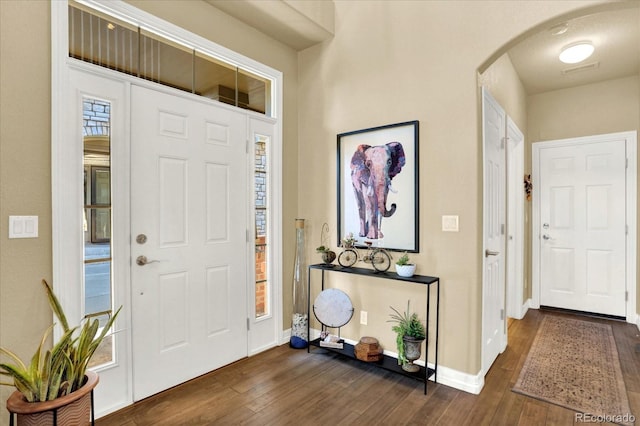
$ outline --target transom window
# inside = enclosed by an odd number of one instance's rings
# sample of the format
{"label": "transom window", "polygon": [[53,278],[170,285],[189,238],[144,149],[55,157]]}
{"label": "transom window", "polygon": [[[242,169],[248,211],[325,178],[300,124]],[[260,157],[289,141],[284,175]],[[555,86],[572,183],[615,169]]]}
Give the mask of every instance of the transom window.
{"label": "transom window", "polygon": [[271,98],[271,81],[233,64],[214,57],[184,44],[163,37],[148,29],[127,23],[75,2],[69,2],[69,56],[87,62],[222,102],[270,116],[273,116],[270,106]]}

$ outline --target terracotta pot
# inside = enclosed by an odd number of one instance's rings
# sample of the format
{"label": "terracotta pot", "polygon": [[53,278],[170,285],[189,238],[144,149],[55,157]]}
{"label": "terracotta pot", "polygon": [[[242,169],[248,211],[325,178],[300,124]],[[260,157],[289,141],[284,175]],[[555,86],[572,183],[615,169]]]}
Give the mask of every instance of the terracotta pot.
{"label": "terracotta pot", "polygon": [[19,391],[15,391],[7,401],[6,407],[9,412],[17,415],[17,426],[45,426],[54,425],[54,416],[57,416],[57,425],[87,425],[91,424],[91,392],[98,383],[99,379],[98,374],[92,371],[86,371],[86,383],[73,393],[56,399],[51,401],[35,402],[28,402]]}

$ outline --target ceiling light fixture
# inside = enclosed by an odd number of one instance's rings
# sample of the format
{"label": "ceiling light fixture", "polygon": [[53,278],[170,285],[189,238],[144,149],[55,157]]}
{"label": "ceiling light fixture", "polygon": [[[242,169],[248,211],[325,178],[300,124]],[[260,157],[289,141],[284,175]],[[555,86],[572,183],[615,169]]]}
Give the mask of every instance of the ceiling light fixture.
{"label": "ceiling light fixture", "polygon": [[582,41],[584,42],[575,43],[570,45],[563,48],[559,56],[561,62],[571,64],[578,63],[586,59],[591,56],[594,51],[594,47],[590,42]]}

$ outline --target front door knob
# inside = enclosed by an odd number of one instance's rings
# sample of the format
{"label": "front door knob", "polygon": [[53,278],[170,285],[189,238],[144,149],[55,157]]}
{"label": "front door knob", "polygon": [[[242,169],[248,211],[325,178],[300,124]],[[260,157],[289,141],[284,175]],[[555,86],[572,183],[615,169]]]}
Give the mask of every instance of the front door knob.
{"label": "front door knob", "polygon": [[136,258],[136,264],[140,266],[143,266],[150,263],[155,263],[160,261],[158,260],[148,260],[146,256],[142,255],[141,255]]}

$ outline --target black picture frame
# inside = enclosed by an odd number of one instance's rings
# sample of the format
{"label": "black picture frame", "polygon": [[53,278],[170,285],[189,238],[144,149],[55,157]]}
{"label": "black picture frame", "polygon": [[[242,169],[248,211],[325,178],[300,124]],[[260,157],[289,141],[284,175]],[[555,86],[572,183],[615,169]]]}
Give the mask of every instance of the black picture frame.
{"label": "black picture frame", "polygon": [[[418,171],[419,147],[419,120],[410,121],[337,134],[337,182],[338,246],[346,235],[352,232],[357,246],[365,246],[365,241],[370,241],[374,247],[381,247],[393,251],[419,252],[419,175]],[[386,195],[386,203],[383,207],[376,201]],[[363,196],[366,191],[368,200]]]}

